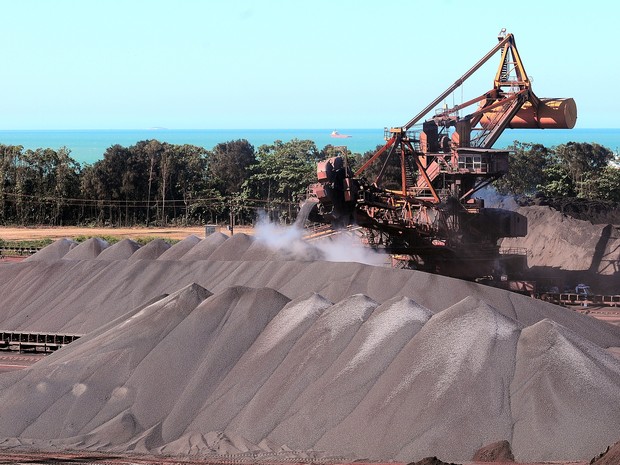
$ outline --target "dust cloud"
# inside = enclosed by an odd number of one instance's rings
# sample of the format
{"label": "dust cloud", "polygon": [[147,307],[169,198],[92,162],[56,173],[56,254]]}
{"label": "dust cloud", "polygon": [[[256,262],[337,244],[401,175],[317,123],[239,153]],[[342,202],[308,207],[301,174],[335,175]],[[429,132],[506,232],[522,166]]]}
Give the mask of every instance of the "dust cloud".
{"label": "dust cloud", "polygon": [[290,258],[305,260],[310,259],[314,260],[319,259],[332,262],[353,262],[378,266],[386,264],[387,256],[374,251],[363,245],[359,237],[349,234],[344,231],[325,238],[318,239],[308,242],[304,236],[306,232],[301,228],[295,225],[289,226],[282,226],[269,221],[265,214],[262,214],[256,226],[254,236],[257,241],[272,250],[280,253]]}

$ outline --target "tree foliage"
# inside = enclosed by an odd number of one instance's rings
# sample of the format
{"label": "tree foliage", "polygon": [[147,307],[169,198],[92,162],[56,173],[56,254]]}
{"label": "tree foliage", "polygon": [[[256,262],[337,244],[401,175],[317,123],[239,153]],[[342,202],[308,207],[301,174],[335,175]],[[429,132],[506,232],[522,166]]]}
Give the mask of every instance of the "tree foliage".
{"label": "tree foliage", "polygon": [[537,186],[539,191],[546,197],[575,197],[576,195],[574,183],[569,172],[566,167],[559,164],[553,164],[543,168],[543,183]]}
{"label": "tree foliage", "polygon": [[591,182],[592,189],[591,198],[610,201],[613,202],[620,203],[620,167],[610,165],[601,170],[598,176],[592,177]]}
{"label": "tree foliage", "polygon": [[62,147],[58,150],[47,149],[25,150],[20,146],[8,146],[0,145],[0,218],[4,223],[11,222],[20,224],[41,223],[55,225],[70,224],[75,219],[67,204],[80,196],[79,182],[80,165],[70,157],[69,149]]}
{"label": "tree foliage", "polygon": [[211,184],[224,195],[231,195],[239,192],[242,186],[249,174],[252,166],[256,164],[256,157],[254,148],[247,140],[243,139],[234,141],[217,144],[209,155],[208,172]]}
{"label": "tree foliage", "polygon": [[580,143],[571,142],[558,146],[554,152],[557,162],[565,166],[568,172],[575,181],[589,173],[598,172],[604,169],[614,157],[613,152],[609,149],[598,144]]}
{"label": "tree foliage", "polygon": [[511,150],[509,157],[510,168],[507,174],[505,175],[496,182],[496,188],[501,194],[531,195],[535,194],[539,189],[539,185],[544,184],[546,175],[545,172],[549,164],[550,158],[550,150],[539,144],[522,143],[515,141],[513,145],[508,148]]}
{"label": "tree foliage", "polygon": [[620,188],[619,168],[615,162],[615,155],[611,150],[598,144],[569,142],[549,149],[539,144],[520,143],[516,141],[511,148],[509,172],[494,184],[500,193],[519,195],[534,195],[538,193],[548,197],[571,197],[595,200],[606,200],[617,201]]}
{"label": "tree foliage", "polygon": [[245,189],[251,197],[265,200],[269,203],[274,202],[297,202],[301,196],[305,195],[308,187],[311,183],[316,182],[316,165],[321,156],[313,141],[293,139],[289,142],[276,141],[270,145],[262,145],[259,149],[257,154],[258,162],[253,168],[245,184]]}

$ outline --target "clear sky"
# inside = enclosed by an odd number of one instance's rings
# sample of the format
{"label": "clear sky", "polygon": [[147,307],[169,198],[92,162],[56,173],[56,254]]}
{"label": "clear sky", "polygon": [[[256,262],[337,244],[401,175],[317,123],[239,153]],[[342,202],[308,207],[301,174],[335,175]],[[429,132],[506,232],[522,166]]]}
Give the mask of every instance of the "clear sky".
{"label": "clear sky", "polygon": [[[512,2],[477,0],[69,0],[0,0],[1,22],[0,129],[132,129],[163,127],[174,129],[267,128],[378,128],[402,125],[440,94],[495,45],[501,27],[513,33],[535,93],[540,97],[574,97],[578,107],[577,127],[620,128],[618,85],[620,62],[617,50],[619,9],[617,0],[519,0]],[[490,90],[499,58],[449,100],[457,103]]]}

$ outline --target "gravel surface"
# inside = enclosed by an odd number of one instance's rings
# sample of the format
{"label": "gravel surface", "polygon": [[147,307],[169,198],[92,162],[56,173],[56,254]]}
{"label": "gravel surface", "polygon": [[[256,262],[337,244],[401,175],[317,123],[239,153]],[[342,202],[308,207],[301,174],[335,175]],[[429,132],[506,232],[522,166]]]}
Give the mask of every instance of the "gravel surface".
{"label": "gravel surface", "polygon": [[77,333],[82,338],[24,370],[0,374],[0,446],[193,456],[235,453],[235,457],[266,456],[279,460],[318,459],[326,456],[411,462],[435,455],[445,461],[466,462],[483,446],[507,439],[517,461],[589,460],[617,441],[620,428],[620,361],[612,355],[620,345],[620,329],[590,317],[517,294],[441,276],[356,263],[300,260],[270,249],[247,234],[215,235],[202,240],[192,236],[170,248],[157,240],[137,249],[131,242],[107,248],[105,241],[91,240],[73,248],[65,241],[56,242],[26,261],[0,267],[0,285],[4,291],[0,323],[1,329]]}

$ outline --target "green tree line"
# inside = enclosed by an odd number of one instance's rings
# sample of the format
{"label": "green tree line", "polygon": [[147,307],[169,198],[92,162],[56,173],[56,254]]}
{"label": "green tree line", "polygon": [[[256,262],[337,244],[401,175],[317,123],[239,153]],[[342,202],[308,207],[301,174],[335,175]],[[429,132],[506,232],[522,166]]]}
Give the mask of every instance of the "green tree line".
{"label": "green tree line", "polygon": [[[245,139],[219,143],[211,150],[191,145],[178,145],[146,139],[128,147],[113,145],[106,150],[101,160],[83,166],[74,159],[67,148],[26,150],[21,146],[0,145],[0,225],[110,225],[115,226],[222,223],[232,219],[237,223],[251,222],[257,209],[268,211],[274,220],[288,221],[293,219],[300,201],[306,194],[308,185],[316,181],[316,162],[337,154],[337,149],[329,145],[320,150],[309,140],[278,141],[255,148]],[[510,172],[495,183],[500,193],[531,196],[571,197],[620,202],[620,172],[615,154],[610,150],[597,144],[570,143],[551,148],[540,145],[516,143],[512,146]],[[352,167],[358,166],[374,154],[374,150],[361,154],[347,154]],[[386,179],[389,183],[391,170],[396,183],[399,166],[388,167]],[[371,178],[372,170],[379,167],[372,167],[367,174]]]}
{"label": "green tree line", "polygon": [[141,141],[130,147],[114,145],[106,150],[101,160],[83,166],[71,157],[68,148],[26,150],[21,146],[0,145],[0,224],[93,225],[131,226],[136,225],[198,224],[227,222],[233,214],[237,223],[252,221],[257,209],[266,210],[281,220],[292,219],[301,198],[306,194],[308,185],[316,180],[316,162],[334,153],[331,145],[319,151],[312,141],[295,139],[289,142],[276,141],[270,145],[262,145],[256,150],[246,139],[218,143],[212,150],[192,145],[178,145],[152,140]]}
{"label": "green tree line", "polygon": [[571,198],[584,199],[616,203],[620,202],[620,171],[618,154],[605,147],[595,143],[579,143],[571,142],[550,148],[539,144],[521,143],[515,141],[511,148],[509,172],[495,183],[497,189],[501,194]]}

